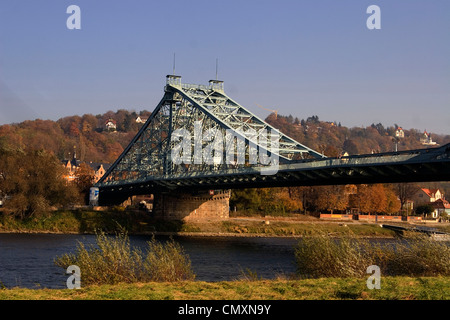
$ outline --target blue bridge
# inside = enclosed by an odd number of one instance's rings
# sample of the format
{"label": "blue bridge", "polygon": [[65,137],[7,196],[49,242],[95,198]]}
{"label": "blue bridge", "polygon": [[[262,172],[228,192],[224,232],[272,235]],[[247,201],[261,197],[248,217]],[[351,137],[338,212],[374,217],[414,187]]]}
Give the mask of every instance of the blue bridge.
{"label": "blue bridge", "polygon": [[331,158],[305,146],[277,130],[226,95],[222,81],[211,80],[208,85],[181,84],[181,76],[167,75],[163,97],[147,121],[118,158],[95,186],[99,188],[99,201],[103,204],[119,203],[133,195],[152,194],[198,194],[202,191],[268,187],[359,184],[438,181],[450,181],[450,144],[435,148]]}

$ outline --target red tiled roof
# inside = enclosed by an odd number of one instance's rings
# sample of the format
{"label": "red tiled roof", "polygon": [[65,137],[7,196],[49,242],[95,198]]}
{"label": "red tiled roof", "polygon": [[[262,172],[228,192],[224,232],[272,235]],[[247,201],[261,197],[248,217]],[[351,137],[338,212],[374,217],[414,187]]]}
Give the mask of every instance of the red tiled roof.
{"label": "red tiled roof", "polygon": [[434,197],[434,196],[439,189],[432,189],[422,188],[422,192],[423,191],[430,197]]}
{"label": "red tiled roof", "polygon": [[433,206],[437,207],[438,208],[450,209],[450,204],[447,200],[441,199],[439,199],[434,202],[433,201]]}

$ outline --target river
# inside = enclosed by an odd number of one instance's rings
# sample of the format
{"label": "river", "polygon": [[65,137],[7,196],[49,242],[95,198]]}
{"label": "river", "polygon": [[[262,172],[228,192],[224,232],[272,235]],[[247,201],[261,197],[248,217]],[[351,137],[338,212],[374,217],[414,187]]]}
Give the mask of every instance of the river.
{"label": "river", "polygon": [[[176,241],[180,243],[190,258],[193,270],[196,275],[196,280],[209,281],[220,281],[235,280],[241,277],[243,271],[248,269],[265,279],[271,279],[281,275],[289,275],[295,272],[294,247],[299,239],[289,238],[242,237],[199,237],[173,237]],[[0,234],[0,284],[8,288],[16,287],[29,288],[66,288],[67,276],[62,268],[56,266],[53,261],[56,257],[76,250],[78,241],[88,244],[94,244],[96,239],[95,235],[29,234]],[[130,236],[131,246],[144,247],[151,236]],[[163,241],[169,239],[159,235],[156,239]]]}

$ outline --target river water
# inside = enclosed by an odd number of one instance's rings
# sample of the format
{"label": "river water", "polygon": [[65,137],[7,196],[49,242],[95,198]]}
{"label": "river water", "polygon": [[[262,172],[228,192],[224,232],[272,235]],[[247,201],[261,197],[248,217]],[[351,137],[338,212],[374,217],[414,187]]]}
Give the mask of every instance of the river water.
{"label": "river water", "polygon": [[[211,281],[234,280],[239,279],[246,269],[256,273],[258,277],[269,279],[282,275],[288,276],[295,272],[294,249],[299,240],[292,238],[232,237],[173,237],[176,242],[180,243],[190,258],[193,270],[196,275],[196,280]],[[64,269],[57,267],[54,263],[55,258],[66,253],[75,252],[79,241],[85,244],[95,244],[95,235],[27,234],[0,234],[0,284],[8,288],[14,287],[33,288],[66,288],[67,276]],[[130,245],[144,248],[152,236],[130,236]],[[157,236],[156,240],[165,241],[168,237]]]}

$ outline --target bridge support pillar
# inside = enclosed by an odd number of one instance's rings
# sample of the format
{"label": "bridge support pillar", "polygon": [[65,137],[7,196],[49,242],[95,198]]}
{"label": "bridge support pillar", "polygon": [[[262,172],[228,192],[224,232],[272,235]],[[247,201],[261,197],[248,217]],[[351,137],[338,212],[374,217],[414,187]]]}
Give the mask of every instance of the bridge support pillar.
{"label": "bridge support pillar", "polygon": [[196,194],[175,192],[171,193],[163,193],[155,194],[154,197],[153,212],[156,217],[168,220],[181,220],[185,221],[200,220],[221,220],[229,218],[229,201],[231,193],[231,190],[214,190]]}

